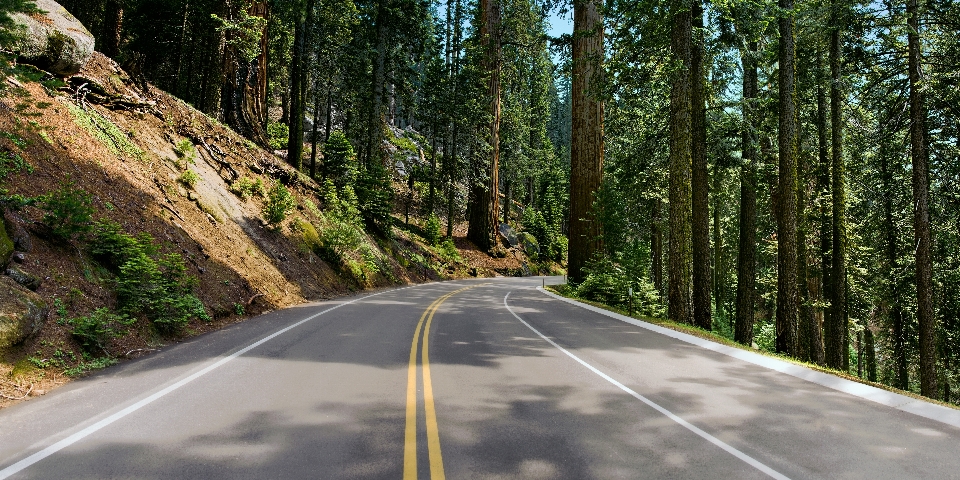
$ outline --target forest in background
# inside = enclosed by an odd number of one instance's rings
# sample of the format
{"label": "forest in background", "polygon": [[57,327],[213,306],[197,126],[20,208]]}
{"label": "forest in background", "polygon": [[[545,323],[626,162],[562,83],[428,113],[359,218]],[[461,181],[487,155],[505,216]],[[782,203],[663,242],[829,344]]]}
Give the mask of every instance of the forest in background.
{"label": "forest in background", "polygon": [[[904,4],[839,0],[576,2],[572,5],[526,0],[373,1],[327,0],[66,0],[62,3],[97,36],[97,49],[118,60],[132,74],[178,96],[259,144],[286,151],[288,162],[311,176],[354,187],[366,225],[389,234],[394,195],[423,187],[424,215],[445,219],[449,237],[456,222],[467,219],[473,242],[496,254],[498,223],[516,217],[553,259],[567,259],[579,295],[613,305],[626,305],[631,290],[640,312],[711,330],[738,341],[956,404],[960,324],[960,116],[957,111],[960,8],[953,1],[909,0]],[[401,172],[407,187],[394,185],[386,148],[398,129],[413,129],[426,146],[421,166]],[[555,39],[546,36],[546,17],[557,9],[574,11],[574,35]],[[351,148],[356,157],[331,154]]]}

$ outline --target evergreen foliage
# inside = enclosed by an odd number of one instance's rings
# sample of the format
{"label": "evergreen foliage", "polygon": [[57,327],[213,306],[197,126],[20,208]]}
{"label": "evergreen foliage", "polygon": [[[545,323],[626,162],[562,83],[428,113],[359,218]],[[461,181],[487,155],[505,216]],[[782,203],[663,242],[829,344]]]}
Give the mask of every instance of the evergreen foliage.
{"label": "evergreen foliage", "polygon": [[51,230],[54,237],[60,240],[65,241],[90,230],[92,225],[92,216],[94,212],[91,195],[85,190],[70,182],[61,184],[59,189],[40,198],[40,204],[45,211],[44,222]]}
{"label": "evergreen foliage", "polygon": [[133,236],[124,232],[119,224],[107,221],[100,221],[94,227],[94,232],[90,247],[91,254],[115,275],[115,288],[119,313],[130,316],[145,315],[159,331],[166,333],[176,332],[195,318],[206,321],[211,320],[202,303],[193,293],[197,285],[197,279],[187,274],[183,258],[177,253],[162,253],[152,237],[146,233]]}
{"label": "evergreen foliage", "polygon": [[296,200],[287,188],[279,181],[275,181],[267,195],[267,199],[263,207],[263,215],[268,224],[275,226],[283,222],[291,211],[296,208]]}

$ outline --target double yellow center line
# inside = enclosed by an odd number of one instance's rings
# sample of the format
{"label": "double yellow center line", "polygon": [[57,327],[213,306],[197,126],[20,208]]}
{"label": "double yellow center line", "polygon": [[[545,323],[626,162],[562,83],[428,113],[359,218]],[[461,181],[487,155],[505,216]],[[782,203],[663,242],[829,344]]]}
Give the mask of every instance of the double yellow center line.
{"label": "double yellow center line", "polygon": [[425,418],[431,480],[445,480],[434,401],[428,354],[428,343],[430,327],[435,313],[446,300],[460,292],[479,286],[475,285],[451,292],[437,299],[428,307],[420,318],[414,333],[408,367],[408,383],[406,399],[406,418],[403,480],[417,480],[417,451],[416,444],[417,430],[416,426],[417,414],[417,358],[416,354],[422,331],[422,363]]}

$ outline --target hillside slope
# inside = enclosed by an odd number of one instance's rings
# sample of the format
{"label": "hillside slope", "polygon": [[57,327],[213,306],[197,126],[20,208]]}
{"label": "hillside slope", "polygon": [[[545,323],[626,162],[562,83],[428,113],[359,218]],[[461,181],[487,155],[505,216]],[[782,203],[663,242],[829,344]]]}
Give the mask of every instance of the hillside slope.
{"label": "hillside slope", "polygon": [[[22,342],[0,351],[0,404],[42,393],[70,376],[159,348],[165,342],[211,330],[254,314],[314,299],[328,298],[367,288],[456,277],[494,273],[463,239],[456,241],[473,265],[463,262],[461,255],[425,246],[414,225],[384,239],[363,234],[356,248],[334,256],[315,232],[331,224],[319,184],[183,102],[147,84],[137,83],[108,58],[97,52],[79,74],[63,81],[26,66],[9,67],[0,101],[0,150],[6,160],[3,209],[6,227],[18,251],[10,262],[10,269],[34,280],[35,293],[43,300],[47,320]],[[159,329],[140,313],[131,314],[133,325],[114,324],[105,339],[92,347],[73,334],[79,321],[101,307],[118,310],[118,271],[97,255],[92,232],[82,232],[65,239],[56,235],[59,218],[50,214],[50,195],[58,192],[89,192],[93,222],[116,222],[119,234],[153,241],[161,254],[178,254],[197,285],[191,291],[202,301],[205,310],[180,329]],[[278,180],[293,194],[297,207],[277,228],[263,221],[264,193]],[[498,259],[500,269],[520,271],[516,258]],[[4,279],[5,295],[25,289]]]}

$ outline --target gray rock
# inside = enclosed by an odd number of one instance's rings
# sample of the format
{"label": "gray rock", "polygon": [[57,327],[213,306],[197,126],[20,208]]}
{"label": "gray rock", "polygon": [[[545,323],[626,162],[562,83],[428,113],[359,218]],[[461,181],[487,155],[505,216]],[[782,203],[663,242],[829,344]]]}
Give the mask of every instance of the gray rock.
{"label": "gray rock", "polygon": [[15,266],[10,266],[5,272],[7,276],[18,284],[24,286],[30,290],[35,291],[39,288],[42,282],[40,279],[22,270]]}
{"label": "gray rock", "polygon": [[26,260],[26,254],[22,252],[14,252],[11,258],[13,262],[15,262],[19,264],[23,264]]}
{"label": "gray rock", "polygon": [[3,213],[3,221],[13,243],[14,249],[21,252],[28,253],[32,251],[32,243],[30,234],[24,225],[27,223],[12,211],[8,210]]}
{"label": "gray rock", "polygon": [[35,293],[25,289],[16,283],[11,278],[0,276],[0,348],[4,348],[21,342],[31,335],[39,331],[47,317],[49,310],[47,306],[40,296]]}
{"label": "gray rock", "polygon": [[516,247],[519,241],[516,233],[514,229],[505,223],[501,223],[498,229],[499,233],[509,245],[511,247]]}
{"label": "gray rock", "polygon": [[79,72],[92,55],[95,45],[95,38],[77,19],[58,3],[52,0],[36,0],[36,6],[42,13],[28,15],[19,13],[10,15],[14,22],[24,28],[25,36],[12,48],[25,62],[59,75],[68,76]]}

